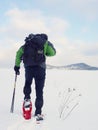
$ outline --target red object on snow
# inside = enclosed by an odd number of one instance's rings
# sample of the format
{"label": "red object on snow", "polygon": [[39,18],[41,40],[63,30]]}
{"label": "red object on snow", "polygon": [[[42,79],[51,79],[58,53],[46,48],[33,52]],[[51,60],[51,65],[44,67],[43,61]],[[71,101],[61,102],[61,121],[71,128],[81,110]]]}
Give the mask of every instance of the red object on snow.
{"label": "red object on snow", "polygon": [[23,117],[27,120],[31,119],[32,109],[32,103],[31,101],[29,107],[24,107],[24,102],[23,105]]}

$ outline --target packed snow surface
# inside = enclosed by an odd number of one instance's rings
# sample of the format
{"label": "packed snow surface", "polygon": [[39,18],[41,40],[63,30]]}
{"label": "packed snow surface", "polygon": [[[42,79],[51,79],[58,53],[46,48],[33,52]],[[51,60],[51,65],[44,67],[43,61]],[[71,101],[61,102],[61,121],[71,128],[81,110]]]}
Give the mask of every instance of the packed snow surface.
{"label": "packed snow surface", "polygon": [[[11,102],[12,98],[12,92],[13,94],[15,76],[14,71],[11,69],[0,69],[0,89],[1,87],[0,96],[0,130],[98,130],[98,77],[98,71],[87,71],[79,70],[81,71],[75,70],[59,70],[55,69],[47,70],[46,73],[46,80],[44,90],[44,100],[43,113],[45,117],[45,119],[41,124],[37,124],[33,116],[31,120],[24,120],[22,116],[22,106],[23,100],[24,94],[23,96],[24,76],[24,71],[25,70],[21,69],[21,74],[17,77],[16,88],[15,100],[14,109],[14,113],[10,113]],[[32,87],[32,92],[31,96],[33,105],[33,109],[32,114],[33,115],[35,109],[34,105],[35,97],[34,80],[33,82]]]}

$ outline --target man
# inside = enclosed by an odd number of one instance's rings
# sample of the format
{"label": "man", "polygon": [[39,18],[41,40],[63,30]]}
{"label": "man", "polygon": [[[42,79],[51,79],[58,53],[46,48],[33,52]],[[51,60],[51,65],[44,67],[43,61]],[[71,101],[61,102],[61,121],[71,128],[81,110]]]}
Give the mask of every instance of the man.
{"label": "man", "polygon": [[[35,82],[35,88],[36,92],[35,109],[36,107],[35,113],[35,117],[36,115],[38,120],[43,120],[42,114],[43,98],[43,90],[45,81],[46,69],[46,56],[54,56],[56,54],[56,50],[54,49],[53,44],[48,41],[48,36],[45,34],[31,34],[25,39],[25,43],[24,45],[20,47],[16,54],[15,64],[14,68],[16,75],[19,75],[20,73],[19,68],[20,70],[20,64],[22,60],[23,60],[25,71],[25,83],[23,91],[24,93],[23,111],[23,115],[25,119],[29,119],[31,118],[32,104],[30,95],[32,90],[31,87],[31,85],[34,78]],[[28,108],[30,109],[27,109]]]}

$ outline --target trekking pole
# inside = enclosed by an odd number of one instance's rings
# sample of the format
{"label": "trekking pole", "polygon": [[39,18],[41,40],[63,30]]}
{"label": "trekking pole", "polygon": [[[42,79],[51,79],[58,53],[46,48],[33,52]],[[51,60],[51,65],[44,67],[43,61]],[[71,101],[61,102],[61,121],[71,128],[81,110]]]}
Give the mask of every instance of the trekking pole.
{"label": "trekking pole", "polygon": [[15,78],[14,86],[13,93],[12,100],[10,112],[13,113],[14,111],[14,106],[15,96],[16,84],[17,79],[17,75],[16,73]]}

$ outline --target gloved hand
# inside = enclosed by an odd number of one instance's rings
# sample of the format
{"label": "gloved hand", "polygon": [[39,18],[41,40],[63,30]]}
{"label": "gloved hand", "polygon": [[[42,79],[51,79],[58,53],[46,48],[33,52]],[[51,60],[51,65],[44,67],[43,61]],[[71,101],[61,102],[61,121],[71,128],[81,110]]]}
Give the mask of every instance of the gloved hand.
{"label": "gloved hand", "polygon": [[16,74],[16,75],[20,75],[20,70],[19,72],[20,67],[14,66],[14,70]]}

